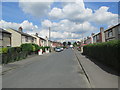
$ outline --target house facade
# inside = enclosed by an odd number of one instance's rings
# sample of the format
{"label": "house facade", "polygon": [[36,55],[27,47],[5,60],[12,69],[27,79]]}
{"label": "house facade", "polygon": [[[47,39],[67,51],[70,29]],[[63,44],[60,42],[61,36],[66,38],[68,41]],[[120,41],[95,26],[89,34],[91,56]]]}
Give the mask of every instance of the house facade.
{"label": "house facade", "polygon": [[40,37],[39,36],[40,40],[40,46],[44,46],[42,47],[47,46],[47,42],[44,38]]}
{"label": "house facade", "polygon": [[52,41],[52,45],[53,49],[55,47],[64,46],[59,42],[58,42]]}
{"label": "house facade", "polygon": [[92,44],[93,42],[91,35],[90,37],[88,37],[84,40],[84,44]]}
{"label": "house facade", "polygon": [[100,29],[100,33],[93,35],[93,43],[96,43],[105,42],[105,38],[104,29],[102,26]]}
{"label": "house facade", "polygon": [[21,27],[20,26],[19,30],[17,30],[10,28],[12,29],[8,29],[6,30],[12,34],[11,37],[11,46],[14,47],[20,46],[21,44],[28,43],[36,43],[36,38],[28,34],[23,32]]}
{"label": "house facade", "polygon": [[35,38],[36,38],[36,40],[35,44],[38,44],[36,45],[41,46],[40,40],[40,36],[39,38],[38,33],[31,35],[32,36]]}
{"label": "house facade", "polygon": [[104,31],[105,35],[105,41],[107,42],[108,41],[115,40],[119,40],[120,38],[120,24],[117,25],[112,27]]}
{"label": "house facade", "polygon": [[0,29],[0,47],[11,47],[11,33],[10,33],[5,30],[1,28]]}

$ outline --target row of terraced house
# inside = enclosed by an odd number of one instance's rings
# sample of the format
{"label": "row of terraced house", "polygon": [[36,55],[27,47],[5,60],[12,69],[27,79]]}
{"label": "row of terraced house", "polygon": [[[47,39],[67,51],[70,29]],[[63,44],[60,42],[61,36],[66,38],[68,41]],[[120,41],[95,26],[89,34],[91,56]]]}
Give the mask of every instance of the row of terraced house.
{"label": "row of terraced house", "polygon": [[17,30],[11,28],[7,29],[4,29],[0,28],[0,47],[16,47],[22,45],[20,44],[29,43],[34,43],[40,46],[48,46],[55,47],[63,45],[59,42],[52,41],[48,40],[47,36],[45,39],[41,37],[38,37],[40,36],[36,33],[35,35],[30,35],[26,33],[24,33],[22,27],[18,27],[20,28]]}
{"label": "row of terraced house", "polygon": [[91,36],[90,36],[86,38],[84,38],[84,43],[83,41],[84,45],[89,44],[95,43],[106,42],[113,40],[120,40],[120,23],[116,25],[109,28],[105,30],[104,29],[103,27],[100,28],[100,32],[96,34],[92,33]]}

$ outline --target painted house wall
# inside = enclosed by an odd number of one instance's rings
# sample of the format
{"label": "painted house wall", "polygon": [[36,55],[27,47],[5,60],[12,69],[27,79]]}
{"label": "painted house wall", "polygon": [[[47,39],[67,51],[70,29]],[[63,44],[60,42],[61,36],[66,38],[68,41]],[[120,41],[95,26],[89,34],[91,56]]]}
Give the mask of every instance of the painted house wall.
{"label": "painted house wall", "polygon": [[30,35],[37,39],[34,40],[34,43],[40,46],[40,38],[39,37],[35,35]]}
{"label": "painted house wall", "polygon": [[7,36],[3,36],[2,46],[5,47],[11,47],[11,36],[10,38],[7,34]]}
{"label": "painted house wall", "polygon": [[11,47],[11,34],[0,32],[0,47]]}
{"label": "painted house wall", "polygon": [[27,43],[35,43],[36,45],[36,39],[32,37],[22,35],[22,44]]}
{"label": "painted house wall", "polygon": [[120,39],[120,25],[115,27],[110,29],[109,29],[105,31],[105,41],[118,40]]}
{"label": "painted house wall", "polygon": [[11,33],[11,47],[15,47],[20,46],[22,41],[21,36],[21,34],[11,29],[7,29],[7,31]]}

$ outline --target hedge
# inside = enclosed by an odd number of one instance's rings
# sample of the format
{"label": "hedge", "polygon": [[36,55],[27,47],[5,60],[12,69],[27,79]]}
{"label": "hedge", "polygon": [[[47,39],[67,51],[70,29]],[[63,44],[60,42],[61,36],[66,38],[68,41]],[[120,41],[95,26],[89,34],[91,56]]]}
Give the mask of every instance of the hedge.
{"label": "hedge", "polygon": [[8,47],[10,48],[6,48],[8,49],[7,52],[4,53],[3,51],[2,56],[2,64],[5,64],[16,61],[23,59],[27,57],[27,52],[26,51],[22,51],[22,48],[20,47]]}
{"label": "hedge", "polygon": [[35,44],[30,43],[26,43],[24,44],[23,44],[19,47],[12,47],[0,48],[0,54],[2,54],[2,64],[6,64],[12,62],[18,61],[19,60],[24,59],[29,55],[33,54],[33,53],[37,54],[39,49],[42,49],[44,53],[46,48],[48,48],[46,49],[51,48],[49,46],[41,47]]}
{"label": "hedge", "polygon": [[95,60],[102,62],[102,63],[107,65],[113,68],[114,69],[118,70],[120,62],[120,61],[117,60],[120,60],[120,59],[117,58],[120,58],[120,54],[119,56],[120,50],[120,40],[114,40],[112,41],[101,43],[90,44],[83,47],[83,54],[88,56],[89,57],[93,58]]}

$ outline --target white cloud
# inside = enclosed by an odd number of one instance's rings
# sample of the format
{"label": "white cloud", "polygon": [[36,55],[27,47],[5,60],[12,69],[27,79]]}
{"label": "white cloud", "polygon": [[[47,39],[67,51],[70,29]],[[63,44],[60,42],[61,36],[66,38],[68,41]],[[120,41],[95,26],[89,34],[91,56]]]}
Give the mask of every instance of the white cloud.
{"label": "white cloud", "polygon": [[[64,5],[62,9],[58,8],[53,8],[49,14],[50,17],[56,19],[56,18],[59,19],[64,18],[68,19],[72,21],[81,22],[87,20],[90,16],[91,18],[92,12],[92,10],[87,8],[86,10],[84,7],[84,3],[82,2],[77,2],[75,3],[68,3]],[[59,9],[59,14],[58,12]],[[57,12],[57,16],[56,14]]]}
{"label": "white cloud", "polygon": [[56,8],[56,7],[52,9],[50,13],[49,11],[49,16],[54,17],[51,19],[59,19],[57,18],[61,19],[59,18],[64,18],[64,13],[63,15],[62,9],[58,8]]}
{"label": "white cloud", "polygon": [[20,26],[26,31],[31,30],[38,29],[38,26],[37,25],[33,25],[33,23],[32,23],[27,20],[25,20],[21,23],[17,23],[7,22],[3,20],[1,20],[0,23],[1,28],[6,28],[4,29],[12,28],[17,30]]}
{"label": "white cloud", "polygon": [[51,27],[52,26],[52,22],[48,20],[45,20],[40,24],[44,27]]}
{"label": "white cloud", "polygon": [[114,21],[119,21],[117,20],[118,18],[118,14],[114,14],[110,12],[108,12],[109,7],[103,6],[101,7],[97,10],[96,10],[91,19],[91,21],[101,24],[107,23],[105,24],[112,25],[116,24],[118,23]]}
{"label": "white cloud", "polygon": [[30,2],[24,2],[23,0],[19,0],[22,2],[19,2],[19,5],[25,13],[30,14],[37,17],[44,17],[42,16],[47,15],[50,8],[50,6],[52,2],[32,2],[28,1]]}
{"label": "white cloud", "polygon": [[49,20],[44,20],[42,23],[42,27],[46,29],[48,29],[49,25],[51,28],[51,30],[55,31],[59,31],[64,32],[62,31],[69,32],[80,33],[84,33],[88,31],[93,31],[97,29],[88,22],[85,22],[81,24],[82,23],[76,23],[66,19],[63,20],[62,20],[58,22],[52,22]]}
{"label": "white cloud", "polygon": [[[89,8],[85,8],[84,4],[85,3],[80,0],[79,0],[75,3],[65,3],[63,6],[63,8],[56,8],[58,9],[53,8],[49,14],[50,17],[54,19],[67,19],[71,21],[78,22],[82,22],[80,23],[88,21],[86,22],[93,22],[98,24],[102,24],[113,25],[117,23],[118,22],[114,22],[117,21],[118,17],[118,14],[114,14],[114,13],[108,11],[109,7],[103,6],[99,8],[99,9],[94,12],[93,11],[93,10]],[[57,10],[59,10],[59,14],[58,12]],[[57,12],[57,16],[56,14]]]}
{"label": "white cloud", "polygon": [[[74,33],[68,32],[63,32],[57,31],[59,32],[53,31],[51,31],[51,38],[54,39],[63,39],[68,38],[66,39],[75,38],[80,38],[81,36],[82,35]],[[49,36],[49,33],[47,29],[41,29],[43,30],[39,31],[39,34],[40,36],[45,38],[45,36]]]}

